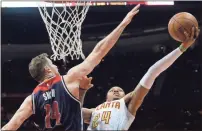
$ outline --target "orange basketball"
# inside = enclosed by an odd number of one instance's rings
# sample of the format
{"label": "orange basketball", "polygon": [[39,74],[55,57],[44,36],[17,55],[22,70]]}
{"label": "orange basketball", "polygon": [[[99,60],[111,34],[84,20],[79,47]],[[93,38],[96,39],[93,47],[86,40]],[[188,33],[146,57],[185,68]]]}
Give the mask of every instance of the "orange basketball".
{"label": "orange basketball", "polygon": [[186,36],[184,35],[184,31],[185,31],[190,35],[191,35],[192,27],[194,26],[198,28],[198,22],[195,17],[191,14],[187,12],[182,12],[175,14],[170,20],[168,25],[168,29],[169,33],[173,39],[177,40],[175,41],[184,42],[186,40]]}

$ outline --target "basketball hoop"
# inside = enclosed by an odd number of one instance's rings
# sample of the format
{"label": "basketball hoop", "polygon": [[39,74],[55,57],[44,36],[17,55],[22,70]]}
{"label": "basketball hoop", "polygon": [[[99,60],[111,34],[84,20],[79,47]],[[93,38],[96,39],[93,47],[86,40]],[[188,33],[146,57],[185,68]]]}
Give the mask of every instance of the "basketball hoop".
{"label": "basketball hoop", "polygon": [[81,27],[84,20],[86,16],[88,9],[89,9],[90,1],[82,1],[80,0],[72,2],[64,0],[62,1],[54,0],[56,1],[51,0],[53,1],[47,1],[43,2],[43,4],[38,5],[38,8],[42,18],[46,26],[47,32],[48,32],[53,54],[50,59],[57,60],[64,60],[65,62],[65,56],[70,56],[72,60],[80,58],[85,59],[85,57],[82,51],[82,42],[80,38],[81,34]]}

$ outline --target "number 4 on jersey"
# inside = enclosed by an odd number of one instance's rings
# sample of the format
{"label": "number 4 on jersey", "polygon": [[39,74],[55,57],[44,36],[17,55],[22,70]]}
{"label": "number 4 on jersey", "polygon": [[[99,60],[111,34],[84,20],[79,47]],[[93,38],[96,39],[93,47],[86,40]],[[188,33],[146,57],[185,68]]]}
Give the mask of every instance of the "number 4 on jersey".
{"label": "number 4 on jersey", "polygon": [[[101,121],[104,121],[106,123],[104,124],[109,124],[109,121],[111,117],[111,111],[104,111],[102,114]],[[92,127],[95,128],[98,126],[98,120],[100,117],[100,113],[97,115],[96,115],[92,123]]]}
{"label": "number 4 on jersey", "polygon": [[102,118],[101,120],[106,122],[105,123],[105,124],[109,124],[109,120],[111,115],[111,111],[105,111],[104,113],[103,111]]}

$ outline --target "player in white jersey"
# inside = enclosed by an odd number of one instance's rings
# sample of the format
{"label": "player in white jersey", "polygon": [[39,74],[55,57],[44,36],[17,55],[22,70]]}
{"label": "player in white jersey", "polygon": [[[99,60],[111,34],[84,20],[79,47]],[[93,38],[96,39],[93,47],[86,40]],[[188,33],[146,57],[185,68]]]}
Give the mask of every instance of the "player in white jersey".
{"label": "player in white jersey", "polygon": [[[134,119],[134,116],[129,112],[124,99],[118,99],[120,100],[107,101],[100,105],[96,107],[92,113],[92,119],[88,128],[88,130],[127,130],[130,126],[132,123]],[[110,90],[111,92],[115,91],[116,93],[115,94],[119,97],[121,96],[119,92],[117,92],[116,91],[120,90],[122,93],[123,94],[124,94],[122,89],[118,87],[114,87]]]}
{"label": "player in white jersey", "polygon": [[[149,91],[153,84],[156,78],[164,71],[173,64],[178,57],[182,55],[184,51],[188,48],[194,43],[196,38],[197,38],[199,33],[199,29],[192,27],[192,32],[190,36],[185,31],[184,33],[187,38],[186,42],[182,43],[178,48],[174,50],[163,58],[155,63],[153,66],[151,66],[147,72],[140,81],[138,85],[136,86],[135,90],[126,95],[124,91],[119,87],[113,87],[108,91],[106,100],[107,101],[102,104],[98,106],[94,109],[91,109],[83,108],[83,117],[85,122],[90,124],[89,125],[88,130],[128,130],[130,126],[134,120],[138,109],[141,105],[145,97]],[[87,80],[86,85],[86,86],[90,85]]]}

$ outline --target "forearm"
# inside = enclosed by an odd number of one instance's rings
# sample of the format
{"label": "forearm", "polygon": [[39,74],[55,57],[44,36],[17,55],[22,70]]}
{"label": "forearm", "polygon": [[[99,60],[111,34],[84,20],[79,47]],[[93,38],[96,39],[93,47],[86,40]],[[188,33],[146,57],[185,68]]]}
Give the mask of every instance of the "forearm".
{"label": "forearm", "polygon": [[140,4],[139,4],[133,8],[126,16],[118,26],[105,38],[103,38],[105,39],[99,42],[99,43],[94,49],[95,52],[99,52],[100,54],[100,58],[103,58],[114,45],[116,43],[123,31],[126,27],[131,21],[132,19],[139,11]]}
{"label": "forearm", "polygon": [[79,99],[80,101],[82,106],[83,106],[84,100],[87,90],[86,90],[79,88]]}
{"label": "forearm", "polygon": [[6,130],[16,130],[20,127],[23,122],[24,121],[18,120],[11,120],[10,122],[5,125],[2,129],[3,131]]}
{"label": "forearm", "polygon": [[100,58],[103,58],[115,44],[119,38],[123,31],[126,27],[128,25],[121,23],[112,31],[112,32],[101,41],[97,44],[93,51],[94,52],[99,52],[100,54]]}
{"label": "forearm", "polygon": [[3,130],[17,130],[22,124],[25,120],[31,116],[33,112],[32,111],[32,99],[30,94],[24,101],[20,107],[11,119],[2,129]]}
{"label": "forearm", "polygon": [[88,75],[100,62],[103,58],[115,44],[123,31],[125,29],[126,25],[121,23],[118,27],[111,32],[108,36],[98,43],[91,53],[84,61],[82,64],[81,69],[77,69],[77,71],[79,71],[81,75],[81,76]]}
{"label": "forearm", "polygon": [[8,123],[9,124],[7,124],[1,129],[2,131],[13,130],[14,131],[18,129],[20,127],[14,126],[13,126]]}
{"label": "forearm", "polygon": [[160,60],[156,62],[153,66],[151,66],[147,72],[141,80],[140,83],[143,87],[150,89],[153,84],[155,79],[164,71],[174,63],[177,58],[183,54],[184,53],[180,50],[182,50],[180,47],[176,49],[164,57]]}
{"label": "forearm", "polygon": [[135,116],[137,111],[141,105],[145,97],[148,93],[152,86],[156,78],[164,71],[173,64],[178,57],[181,56],[182,52],[180,49],[181,48],[178,48],[176,49],[164,57],[149,68],[149,69],[140,81],[140,82],[135,89],[132,94],[131,100],[129,104],[129,108],[128,108],[131,113]]}

